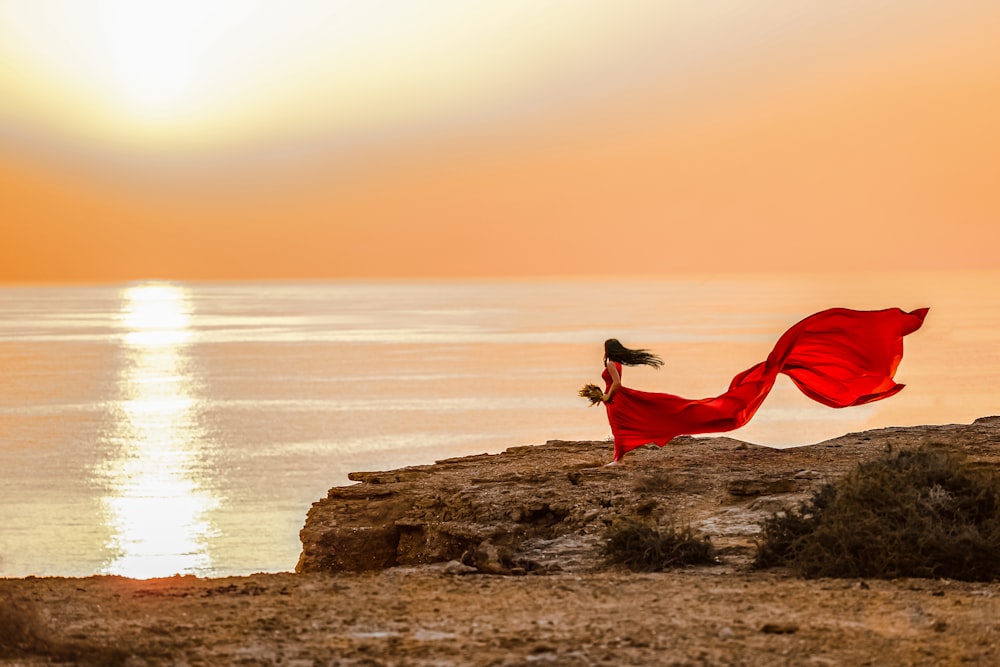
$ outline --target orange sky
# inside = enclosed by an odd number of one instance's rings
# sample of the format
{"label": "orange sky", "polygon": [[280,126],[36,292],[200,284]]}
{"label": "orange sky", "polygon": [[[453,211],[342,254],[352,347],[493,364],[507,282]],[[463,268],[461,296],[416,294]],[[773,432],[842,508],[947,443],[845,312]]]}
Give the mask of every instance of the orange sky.
{"label": "orange sky", "polygon": [[[238,3],[209,2],[215,13],[201,17],[206,48],[156,33],[123,42],[118,51],[86,51],[89,40],[72,37],[0,0],[0,118],[0,280],[12,282],[355,277],[550,276],[875,268],[1000,268],[1000,48],[1000,9],[990,2],[939,3],[939,12],[907,2],[725,3],[626,3],[612,18],[596,3],[516,3],[502,16],[461,16],[445,1],[435,17],[413,17],[387,27],[379,16],[312,15],[298,2],[277,28],[260,13],[220,30]],[[321,24],[324,19],[370,31],[348,51],[295,53],[310,36],[283,41],[269,31]],[[104,18],[101,29],[128,30],[130,24]],[[45,62],[48,43],[68,49]],[[216,80],[195,81],[197,71],[218,72]],[[110,5],[94,1],[92,19]],[[166,16],[184,28],[187,15]],[[384,12],[406,5],[382,2]]]}

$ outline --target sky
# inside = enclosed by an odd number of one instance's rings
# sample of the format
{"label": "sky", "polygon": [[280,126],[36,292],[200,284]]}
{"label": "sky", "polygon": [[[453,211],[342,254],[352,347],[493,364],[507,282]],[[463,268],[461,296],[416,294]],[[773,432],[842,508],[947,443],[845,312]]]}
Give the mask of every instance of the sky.
{"label": "sky", "polygon": [[716,0],[510,0],[488,3],[465,0],[268,1],[240,0],[0,0],[0,281],[11,283],[144,280],[644,276],[752,271],[998,269],[1000,235],[1000,3],[990,0]]}

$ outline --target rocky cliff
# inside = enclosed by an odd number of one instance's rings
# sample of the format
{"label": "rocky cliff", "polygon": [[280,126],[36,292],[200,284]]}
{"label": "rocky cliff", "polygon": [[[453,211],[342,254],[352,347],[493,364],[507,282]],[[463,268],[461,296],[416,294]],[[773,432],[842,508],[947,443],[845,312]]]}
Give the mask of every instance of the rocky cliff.
{"label": "rocky cliff", "polygon": [[986,417],[967,425],[896,427],[851,434],[819,444],[779,450],[724,438],[678,438],[665,448],[648,447],[629,453],[623,466],[604,468],[613,451],[610,443],[549,441],[546,445],[514,447],[496,455],[469,456],[386,472],[359,472],[349,475],[358,484],[335,488],[312,506],[300,535],[303,547],[296,570],[302,572],[360,571],[441,562],[454,571],[518,574],[571,570],[586,571],[600,566],[600,535],[616,516],[634,515],[691,526],[711,538],[725,563],[739,567],[751,560],[760,520],[774,511],[799,502],[824,481],[843,474],[860,461],[883,454],[889,448],[911,448],[930,442],[959,447],[973,460],[1000,465],[1000,417]]}

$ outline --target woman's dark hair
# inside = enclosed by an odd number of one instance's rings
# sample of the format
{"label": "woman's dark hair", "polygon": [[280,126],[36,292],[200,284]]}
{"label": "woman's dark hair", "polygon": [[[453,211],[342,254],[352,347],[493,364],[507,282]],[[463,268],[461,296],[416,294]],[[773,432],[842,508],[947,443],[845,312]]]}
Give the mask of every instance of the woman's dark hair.
{"label": "woman's dark hair", "polygon": [[630,366],[647,365],[655,368],[659,368],[663,366],[663,361],[656,355],[651,353],[644,349],[631,349],[624,346],[616,339],[609,339],[605,341],[605,358],[617,362]]}

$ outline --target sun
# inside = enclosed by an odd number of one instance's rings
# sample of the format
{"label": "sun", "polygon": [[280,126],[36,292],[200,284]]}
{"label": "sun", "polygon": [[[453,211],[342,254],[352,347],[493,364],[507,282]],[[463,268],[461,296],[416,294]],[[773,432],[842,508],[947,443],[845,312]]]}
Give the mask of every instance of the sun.
{"label": "sun", "polygon": [[203,82],[199,80],[198,62],[201,56],[198,40],[198,26],[203,24],[211,5],[193,0],[175,0],[168,4],[121,2],[106,14],[108,31],[106,76],[110,94],[133,116],[150,120],[180,115],[189,110]]}
{"label": "sun", "polygon": [[43,123],[78,131],[125,137],[181,128],[197,123],[212,95],[213,78],[221,73],[212,65],[220,59],[211,50],[220,46],[216,38],[226,31],[225,4],[217,0],[174,0],[170,2],[91,0],[12,3],[0,1],[0,60],[8,65],[0,68],[0,96],[6,97],[8,112],[19,113],[32,124]]}

